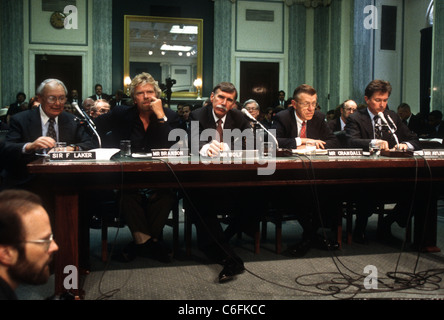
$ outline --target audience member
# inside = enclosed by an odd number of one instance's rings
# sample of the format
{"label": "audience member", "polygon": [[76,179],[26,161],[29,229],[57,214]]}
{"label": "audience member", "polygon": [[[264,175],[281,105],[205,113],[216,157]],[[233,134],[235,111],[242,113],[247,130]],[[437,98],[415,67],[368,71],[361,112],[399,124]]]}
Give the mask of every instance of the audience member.
{"label": "audience member", "polygon": [[273,120],[273,116],[274,112],[273,113],[273,108],[269,107],[266,110],[264,117],[262,121],[260,121],[263,126],[267,129],[271,129]]}
{"label": "audience member", "polygon": [[407,103],[402,103],[398,106],[397,111],[399,117],[400,117],[404,124],[406,124],[411,131],[415,133],[419,136],[425,133],[425,126],[423,121],[420,117],[413,114],[410,107]]}
{"label": "audience member", "polygon": [[91,108],[95,101],[91,98],[87,98],[83,101],[82,106],[83,112],[84,110],[86,114],[89,115],[90,113]]}
{"label": "audience member", "polygon": [[[157,81],[148,73],[141,73],[133,78],[130,86],[131,96],[134,102],[134,106],[116,106],[111,111],[96,118],[95,122],[100,135],[110,134],[109,145],[104,147],[110,147],[119,148],[120,140],[130,140],[132,153],[150,153],[154,149],[169,148],[176,142],[167,140],[170,131],[178,126],[178,117],[177,113],[168,108],[163,107],[160,97],[161,91]],[[142,190],[125,190],[122,195],[122,209],[125,216],[125,220],[133,236],[133,241],[124,249],[123,256],[124,261],[128,261],[140,256],[156,259],[163,262],[170,262],[170,255],[171,251],[161,240],[162,232],[170,211],[177,201],[176,196],[173,192],[167,189],[144,189]]]}
{"label": "audience member", "polygon": [[[304,84],[296,88],[293,94],[292,107],[278,113],[275,117],[272,128],[275,129],[279,147],[292,149],[301,148],[305,148],[307,141],[313,141],[317,149],[334,148],[339,147],[338,139],[328,127],[323,113],[315,109],[317,105],[317,93],[315,89],[308,85]],[[291,249],[291,253],[297,256],[305,255],[312,246],[317,246],[324,249],[336,249],[340,246],[335,242],[321,238],[317,235],[317,231],[321,225],[321,220],[320,213],[313,210],[316,206],[309,201],[305,201],[297,209],[298,220],[303,229],[302,240]],[[288,199],[294,197],[294,191],[292,189],[274,196],[276,201],[285,203],[292,208],[293,202],[289,203]]]}
{"label": "audience member", "polygon": [[119,89],[116,92],[114,97],[109,101],[110,109],[113,109],[115,106],[126,105],[124,98],[127,98],[123,90]]}
{"label": "audience member", "polygon": [[54,253],[59,249],[53,237],[49,216],[42,203],[40,198],[35,194],[24,190],[5,190],[0,193],[0,300],[18,300],[15,290],[22,284],[39,285],[47,283],[50,276],[50,265]]}
{"label": "audience member", "polygon": [[98,99],[100,100],[96,100],[95,103],[91,106],[90,111],[90,117],[93,119],[97,118],[99,116],[109,112],[110,110],[110,105],[107,101],[103,99]]}
{"label": "audience member", "polygon": [[188,131],[191,125],[190,119],[189,117],[191,112],[192,106],[189,104],[184,104],[181,108],[181,116],[179,120],[179,127],[185,130],[186,131]]}
{"label": "audience member", "polygon": [[335,114],[335,110],[329,110],[328,112],[327,110],[326,117],[326,121],[328,122],[332,120],[336,119]]}
{"label": "audience member", "polygon": [[278,93],[278,95],[276,101],[274,102],[272,107],[275,108],[273,107],[281,106],[284,110],[286,107],[286,101],[285,96],[286,94],[284,90],[280,90]]}
{"label": "audience member", "polygon": [[96,84],[95,87],[95,94],[89,97],[95,101],[101,99],[107,100],[107,101],[111,100],[111,96],[105,93],[103,93],[103,89],[101,84]]}
{"label": "audience member", "polygon": [[327,123],[329,127],[334,133],[338,138],[340,143],[343,148],[347,147],[347,141],[345,131],[345,127],[347,118],[357,110],[357,105],[355,101],[351,100],[345,100],[340,106],[340,117],[329,121]]}
{"label": "audience member", "polygon": [[29,181],[31,177],[27,172],[26,165],[37,158],[39,153],[43,150],[49,150],[54,147],[56,141],[61,141],[66,142],[70,151],[77,150],[89,150],[95,146],[90,135],[74,120],[75,116],[64,111],[64,105],[67,99],[66,97],[67,91],[65,85],[60,80],[54,79],[47,79],[41,83],[37,89],[37,93],[38,99],[41,104],[39,108],[32,109],[18,114],[11,118],[9,131],[6,137],[4,146],[0,152],[1,156],[5,158],[5,167],[2,172],[3,182],[10,186],[19,186]]}
{"label": "audience member", "polygon": [[31,109],[38,108],[40,105],[40,101],[39,103],[38,98],[37,96],[33,96],[29,101],[29,108]]}
{"label": "audience member", "polygon": [[444,122],[442,119],[443,116],[441,111],[437,110],[434,110],[429,113],[428,118],[428,127],[427,134],[428,132],[427,138],[438,138],[443,139],[444,137]]}
{"label": "audience member", "polygon": [[7,108],[1,108],[0,111],[0,130],[3,131],[8,130],[9,126],[6,119],[7,114],[8,110]]}
{"label": "audience member", "polygon": [[[366,87],[364,96],[367,107],[359,109],[354,113],[348,117],[347,123],[345,128],[349,147],[360,148],[368,151],[370,142],[379,143],[381,150],[387,150],[395,148],[397,144],[396,140],[388,130],[387,126],[383,126],[383,122],[378,115],[379,111],[383,113],[386,119],[392,119],[397,129],[396,134],[399,140],[399,150],[414,150],[419,149],[419,140],[416,134],[410,131],[395,111],[386,109],[387,103],[392,91],[392,87],[388,81],[380,80],[373,80]],[[374,200],[370,199],[364,194],[363,197],[357,201],[358,209],[353,236],[353,241],[359,243],[367,243],[367,239],[365,233],[368,218],[374,211],[376,205]],[[397,221],[405,227],[406,221]]]}
{"label": "audience member", "polygon": [[80,106],[81,105],[83,100],[82,99],[79,95],[78,90],[74,89],[72,89],[70,94],[68,98],[68,102],[69,104],[76,103]]}
{"label": "audience member", "polygon": [[[242,231],[251,236],[258,227],[258,222],[261,216],[261,211],[264,207],[258,199],[265,199],[257,192],[253,195],[246,194],[232,188],[221,188],[214,190],[204,189],[192,190],[189,194],[193,205],[188,213],[196,227],[198,247],[209,259],[224,266],[218,277],[220,283],[228,281],[244,271],[244,263],[229,245],[230,238],[238,232]],[[199,130],[191,130],[189,137],[189,144],[193,153],[193,143],[199,145],[198,151],[202,157],[217,157],[221,151],[227,151],[234,148],[232,143],[234,139],[230,134],[231,141],[225,135],[234,129],[251,133],[251,128],[249,122],[243,114],[236,108],[237,90],[233,84],[226,82],[222,82],[213,89],[210,98],[211,104],[193,111],[190,116],[191,122],[199,124]],[[224,232],[217,215],[228,213],[232,219],[224,234]],[[213,129],[213,134],[208,136],[208,140],[201,141],[200,135],[204,130],[208,132]]]}
{"label": "audience member", "polygon": [[7,116],[7,121],[9,122],[11,116],[20,112],[24,111],[26,109],[23,109],[22,104],[25,102],[26,98],[26,94],[22,92],[18,92],[16,96],[16,101],[9,106]]}

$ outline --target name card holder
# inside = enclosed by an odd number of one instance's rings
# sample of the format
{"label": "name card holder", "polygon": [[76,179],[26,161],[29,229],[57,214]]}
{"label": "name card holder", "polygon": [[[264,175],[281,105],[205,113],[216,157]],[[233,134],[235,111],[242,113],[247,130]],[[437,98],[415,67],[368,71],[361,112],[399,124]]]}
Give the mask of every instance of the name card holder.
{"label": "name card holder", "polygon": [[444,149],[422,149],[424,150],[416,151],[415,152],[416,155],[421,155],[425,157],[444,157]]}
{"label": "name card holder", "polygon": [[152,149],[152,157],[153,159],[158,158],[173,158],[184,157],[188,157],[189,153],[189,149],[184,148],[186,149]]}
{"label": "name card holder", "polygon": [[330,157],[359,157],[364,155],[363,153],[363,149],[329,149],[327,150],[329,158]]}
{"label": "name card holder", "polygon": [[92,160],[96,160],[96,152],[88,151],[71,151],[67,152],[53,152],[49,153],[49,159],[52,161],[79,161]]}

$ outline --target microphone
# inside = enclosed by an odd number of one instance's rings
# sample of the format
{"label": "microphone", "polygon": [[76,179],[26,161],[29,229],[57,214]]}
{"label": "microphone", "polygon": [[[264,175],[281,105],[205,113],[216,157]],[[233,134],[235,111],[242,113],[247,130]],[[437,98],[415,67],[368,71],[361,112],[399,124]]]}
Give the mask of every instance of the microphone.
{"label": "microphone", "polygon": [[261,128],[269,134],[273,139],[275,141],[277,150],[279,150],[279,145],[277,140],[275,136],[268,130],[256,119],[244,108],[240,111],[250,119],[261,126]]}
{"label": "microphone", "polygon": [[81,116],[87,121],[89,125],[95,128],[96,127],[94,123],[93,123],[91,119],[83,110],[79,108],[78,104],[75,102],[73,102],[72,105]]}
{"label": "microphone", "polygon": [[390,123],[391,123],[393,127],[395,132],[397,131],[397,127],[392,119],[388,114],[387,117],[390,121]]}
{"label": "microphone", "polygon": [[72,104],[76,110],[86,121],[86,122],[93,132],[97,137],[98,138],[99,148],[101,148],[101,139],[98,133],[97,133],[95,124],[92,121],[86,114],[83,110],[81,110],[76,102],[73,102]]}
{"label": "microphone", "polygon": [[393,136],[394,137],[397,144],[398,150],[399,148],[399,142],[398,138],[395,133],[391,128],[388,123],[383,113],[381,112],[379,112],[378,115],[389,129],[389,131]]}

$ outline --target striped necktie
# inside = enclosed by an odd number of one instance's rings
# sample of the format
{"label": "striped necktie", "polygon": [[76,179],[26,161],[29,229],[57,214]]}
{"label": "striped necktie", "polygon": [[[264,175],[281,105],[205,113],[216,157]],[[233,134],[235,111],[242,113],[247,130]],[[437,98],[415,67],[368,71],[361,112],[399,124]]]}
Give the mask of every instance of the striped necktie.
{"label": "striped necktie", "polygon": [[54,124],[55,123],[55,119],[54,118],[50,118],[48,121],[48,129],[47,136],[51,137],[52,138],[56,141],[57,141],[57,137]]}
{"label": "striped necktie", "polygon": [[374,122],[375,130],[375,139],[382,139],[382,134],[381,125],[380,125],[378,120],[379,118],[379,116],[374,116],[374,120],[375,124]]}

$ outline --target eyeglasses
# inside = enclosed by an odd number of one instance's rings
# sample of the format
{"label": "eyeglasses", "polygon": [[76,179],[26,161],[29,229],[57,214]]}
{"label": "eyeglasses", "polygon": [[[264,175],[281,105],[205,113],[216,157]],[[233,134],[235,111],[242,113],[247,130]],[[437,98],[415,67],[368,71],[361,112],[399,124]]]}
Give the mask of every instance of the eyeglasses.
{"label": "eyeglasses", "polygon": [[310,105],[313,109],[314,108],[317,106],[317,102],[309,103],[311,102],[297,102],[301,107],[306,108],[310,107]]}
{"label": "eyeglasses", "polygon": [[356,108],[344,108],[344,110],[349,112],[352,111],[353,111],[353,112],[357,110]]}
{"label": "eyeglasses", "polygon": [[49,103],[53,104],[57,102],[58,101],[63,104],[67,101],[67,100],[66,96],[57,97],[53,96],[48,96],[50,97],[47,97],[46,101]]}
{"label": "eyeglasses", "polygon": [[27,243],[33,243],[43,245],[45,246],[45,251],[48,251],[50,246],[50,245],[54,239],[53,234],[51,234],[48,239],[30,240],[24,241]]}
{"label": "eyeglasses", "polygon": [[252,111],[259,110],[256,108],[246,108],[246,110],[250,112]]}

